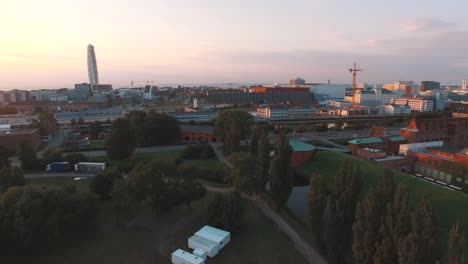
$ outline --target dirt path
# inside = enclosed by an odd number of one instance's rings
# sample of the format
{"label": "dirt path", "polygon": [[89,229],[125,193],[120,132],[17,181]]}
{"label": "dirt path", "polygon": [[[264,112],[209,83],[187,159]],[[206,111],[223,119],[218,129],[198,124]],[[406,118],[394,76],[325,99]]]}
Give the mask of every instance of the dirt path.
{"label": "dirt path", "polygon": [[[298,233],[274,210],[261,198],[256,196],[251,196],[243,193],[242,197],[251,201],[255,206],[261,210],[263,214],[275,223],[281,231],[291,239],[293,243],[296,248],[304,257],[309,263],[314,264],[325,264],[326,262],[322,257],[313,247],[300,237]],[[218,159],[226,164],[231,167],[232,166],[226,159],[221,151],[217,147],[215,144],[211,144]],[[208,191],[217,192],[228,192],[234,190],[232,187],[228,188],[220,188],[216,187],[206,186]]]}

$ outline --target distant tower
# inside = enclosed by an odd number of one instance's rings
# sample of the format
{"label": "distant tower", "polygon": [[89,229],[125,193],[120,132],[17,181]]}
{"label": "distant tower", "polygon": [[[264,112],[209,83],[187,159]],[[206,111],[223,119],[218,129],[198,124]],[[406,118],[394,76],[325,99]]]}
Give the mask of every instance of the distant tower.
{"label": "distant tower", "polygon": [[462,90],[468,90],[468,80],[463,80],[462,83]]}
{"label": "distant tower", "polygon": [[89,44],[87,50],[87,57],[88,71],[89,81],[91,85],[95,85],[99,84],[98,73],[96,58],[94,47],[93,45]]}

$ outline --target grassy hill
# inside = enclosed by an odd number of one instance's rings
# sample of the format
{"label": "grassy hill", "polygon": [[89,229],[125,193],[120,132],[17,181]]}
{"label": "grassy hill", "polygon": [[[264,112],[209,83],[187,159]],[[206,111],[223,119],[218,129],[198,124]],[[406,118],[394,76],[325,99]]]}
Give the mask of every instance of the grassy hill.
{"label": "grassy hill", "polygon": [[[437,239],[436,248],[438,254],[444,254],[451,226],[458,221],[462,225],[465,230],[465,241],[468,241],[468,201],[468,194],[449,190],[441,187],[395,171],[394,177],[394,181],[397,185],[401,183],[405,184],[409,190],[412,204],[414,205],[422,194],[426,193],[430,194],[433,205],[433,209],[435,220],[437,226],[436,241]],[[336,173],[346,159],[351,159],[359,165],[361,170],[361,178],[363,190],[362,197],[373,187],[377,185],[383,175],[383,168],[375,164],[355,158],[345,154],[333,152],[319,152],[313,159],[301,167],[297,169],[298,173],[305,176],[310,176],[317,173],[325,177],[328,190],[333,192]],[[465,243],[465,252],[468,252],[468,243]]]}

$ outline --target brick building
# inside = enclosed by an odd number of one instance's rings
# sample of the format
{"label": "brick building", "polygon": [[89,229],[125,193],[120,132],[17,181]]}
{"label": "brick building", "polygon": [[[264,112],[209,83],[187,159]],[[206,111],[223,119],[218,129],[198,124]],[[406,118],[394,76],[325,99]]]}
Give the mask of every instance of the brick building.
{"label": "brick building", "polygon": [[314,94],[310,92],[310,88],[297,87],[293,88],[285,87],[269,87],[257,86],[246,89],[223,89],[213,90],[208,92],[208,102],[214,104],[247,104],[270,103],[282,103],[286,102],[297,103],[301,103],[312,102],[314,99]]}
{"label": "brick building", "polygon": [[7,148],[9,152],[14,153],[18,153],[19,146],[22,141],[28,141],[32,144],[33,148],[37,148],[41,143],[41,137],[39,129],[17,129],[19,130],[13,129],[15,130],[0,131],[0,146]]}
{"label": "brick building", "polygon": [[467,181],[468,155],[468,149],[464,149],[460,151],[452,148],[442,147],[431,147],[423,149],[408,150],[408,158],[412,160],[413,168],[412,167],[414,173],[422,174],[423,176],[435,178],[434,179],[450,183],[454,181],[460,181],[464,177]]}
{"label": "brick building", "polygon": [[298,140],[290,140],[289,143],[292,149],[290,164],[295,167],[301,165],[307,161],[315,154],[316,150],[315,146],[303,142]]}
{"label": "brick building", "polygon": [[427,142],[438,141],[443,141],[447,147],[463,149],[468,146],[468,118],[437,118],[435,119],[415,119],[411,120],[408,126],[400,130],[400,135],[408,139],[409,143]]}
{"label": "brick building", "polygon": [[211,126],[188,126],[184,125],[182,126],[181,127],[181,137],[182,141],[187,142],[205,142],[209,143],[214,142],[214,143],[221,142],[222,138],[214,133],[215,128]]}

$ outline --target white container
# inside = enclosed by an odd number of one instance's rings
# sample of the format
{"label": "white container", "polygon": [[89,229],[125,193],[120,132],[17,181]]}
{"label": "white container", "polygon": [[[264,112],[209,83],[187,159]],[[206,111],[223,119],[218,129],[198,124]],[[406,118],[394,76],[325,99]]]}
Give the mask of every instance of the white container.
{"label": "white container", "polygon": [[194,235],[188,239],[188,247],[192,249],[203,249],[209,257],[213,257],[217,255],[219,251],[219,247],[218,243],[215,242],[199,236],[198,235]]}
{"label": "white container", "polygon": [[171,256],[171,260],[173,264],[205,264],[205,260],[188,252],[179,249],[174,252],[173,252]]}

